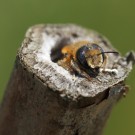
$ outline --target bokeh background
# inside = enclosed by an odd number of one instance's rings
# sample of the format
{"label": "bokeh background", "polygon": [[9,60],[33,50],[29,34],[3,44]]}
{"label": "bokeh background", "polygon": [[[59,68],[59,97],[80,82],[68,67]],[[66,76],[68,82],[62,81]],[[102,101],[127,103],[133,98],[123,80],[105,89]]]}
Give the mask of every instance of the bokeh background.
{"label": "bokeh background", "polygon": [[[17,50],[20,46],[27,28],[35,24],[44,23],[75,23],[81,25],[85,27],[94,29],[108,37],[114,46],[124,55],[127,51],[131,50],[135,50],[135,0],[0,0],[0,99],[2,99],[4,91],[12,70]],[[104,131],[104,135],[135,135],[135,84],[134,86],[135,80],[135,69],[129,76],[126,82],[131,88],[126,98],[123,98],[115,107],[108,122]]]}

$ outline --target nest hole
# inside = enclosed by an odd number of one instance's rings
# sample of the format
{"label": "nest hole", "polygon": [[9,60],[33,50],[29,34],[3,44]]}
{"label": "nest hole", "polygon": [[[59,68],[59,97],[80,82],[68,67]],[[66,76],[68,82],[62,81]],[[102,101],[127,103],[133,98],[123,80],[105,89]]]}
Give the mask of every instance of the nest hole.
{"label": "nest hole", "polygon": [[62,48],[67,45],[70,44],[70,39],[68,38],[64,38],[62,39],[57,43],[56,43],[55,47],[52,48],[51,53],[51,60],[56,63],[59,62],[57,61],[63,58],[63,54],[61,52]]}

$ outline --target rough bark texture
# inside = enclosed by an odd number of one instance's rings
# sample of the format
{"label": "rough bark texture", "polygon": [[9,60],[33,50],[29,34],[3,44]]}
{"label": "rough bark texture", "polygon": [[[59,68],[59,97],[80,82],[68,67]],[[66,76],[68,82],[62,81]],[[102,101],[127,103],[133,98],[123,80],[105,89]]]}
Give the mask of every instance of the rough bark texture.
{"label": "rough bark texture", "polygon": [[112,75],[104,73],[100,74],[97,78],[93,78],[91,82],[84,78],[72,75],[67,71],[61,67],[57,65],[57,61],[61,56],[60,50],[62,46],[80,40],[88,40],[91,42],[96,42],[106,50],[114,50],[106,38],[93,31],[87,30],[78,26],[74,25],[38,25],[29,29],[27,33],[21,48],[19,50],[18,54],[16,58],[14,69],[8,84],[4,99],[1,105],[0,112],[0,135],[101,135],[103,128],[108,117],[114,104],[120,99],[127,88],[123,82],[132,68],[132,64],[135,62],[134,52],[130,52],[126,57],[117,56],[111,53],[109,60],[108,67],[115,67],[118,71],[118,75]]}

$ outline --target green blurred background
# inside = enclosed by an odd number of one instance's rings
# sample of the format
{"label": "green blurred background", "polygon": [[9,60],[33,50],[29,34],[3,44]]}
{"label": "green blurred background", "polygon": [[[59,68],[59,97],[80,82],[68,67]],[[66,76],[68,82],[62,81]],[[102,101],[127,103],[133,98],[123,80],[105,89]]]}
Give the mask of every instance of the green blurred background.
{"label": "green blurred background", "polygon": [[[85,27],[94,29],[108,37],[115,47],[124,55],[127,51],[131,50],[135,50],[135,0],[0,0],[0,99],[2,99],[3,94],[11,72],[13,67],[14,62],[17,50],[20,46],[27,28],[35,24],[44,23],[75,23],[81,25]],[[135,84],[135,69],[129,76],[126,83],[130,85],[131,89],[126,98],[125,98],[118,103],[115,107],[108,122],[103,135],[135,135],[135,105],[134,107],[135,99],[135,90],[134,92],[135,87],[134,82]]]}

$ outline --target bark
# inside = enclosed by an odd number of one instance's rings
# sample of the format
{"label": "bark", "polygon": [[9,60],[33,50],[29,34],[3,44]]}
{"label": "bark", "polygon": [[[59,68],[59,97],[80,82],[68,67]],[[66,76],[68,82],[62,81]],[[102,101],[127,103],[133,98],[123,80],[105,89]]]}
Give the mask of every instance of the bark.
{"label": "bark", "polygon": [[114,50],[109,41],[103,36],[96,32],[74,25],[69,24],[65,25],[37,25],[30,28],[27,32],[21,47],[18,52],[16,59],[14,68],[10,78],[0,110],[0,135],[101,135],[106,122],[114,104],[118,101],[127,90],[127,87],[124,83],[125,78],[127,77],[132,68],[132,66],[135,61],[135,56],[134,52],[130,52],[124,57],[114,54],[110,54],[107,66],[117,69],[118,73],[117,75],[104,73],[100,73],[97,77],[89,81],[87,79],[72,75],[68,71],[57,65],[57,61],[62,57],[60,50],[64,45],[81,40],[86,40],[97,43],[106,50]]}

